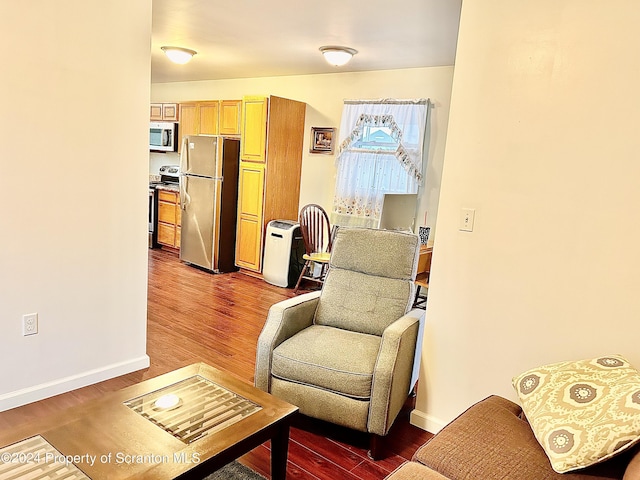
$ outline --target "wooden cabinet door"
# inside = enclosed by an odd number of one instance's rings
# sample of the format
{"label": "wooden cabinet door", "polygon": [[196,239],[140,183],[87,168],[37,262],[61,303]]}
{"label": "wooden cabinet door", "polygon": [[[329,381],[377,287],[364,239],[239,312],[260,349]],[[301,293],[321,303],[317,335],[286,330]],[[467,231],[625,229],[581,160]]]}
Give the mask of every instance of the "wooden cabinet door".
{"label": "wooden cabinet door", "polygon": [[158,220],[160,223],[164,223],[175,226],[176,224],[176,208],[175,204],[159,201],[158,204]]}
{"label": "wooden cabinet door", "polygon": [[258,217],[262,216],[263,197],[264,187],[264,165],[241,162],[239,177],[239,199],[238,212],[242,214]]}
{"label": "wooden cabinet door", "polygon": [[157,239],[158,243],[172,247],[175,247],[176,230],[173,226],[161,223],[158,223],[158,230]]}
{"label": "wooden cabinet door", "polygon": [[242,129],[241,152],[241,159],[251,161],[264,162],[266,157],[267,111],[268,113],[268,98],[264,97],[244,97],[242,107]]}
{"label": "wooden cabinet door", "polygon": [[254,271],[259,272],[261,268],[260,249],[261,223],[253,218],[247,218],[240,216],[238,223],[236,250],[236,266]]}
{"label": "wooden cabinet door", "polygon": [[161,121],[176,122],[178,119],[178,105],[175,103],[161,104],[163,103],[151,103],[150,106],[150,121]]}
{"label": "wooden cabinet door", "polygon": [[150,120],[153,121],[162,121],[163,119],[163,108],[162,104],[150,104]]}
{"label": "wooden cabinet door", "polygon": [[218,135],[218,111],[219,105],[218,101],[214,101],[210,102],[199,102],[199,119],[200,127],[198,133],[204,135]]}
{"label": "wooden cabinet door", "polygon": [[162,104],[162,115],[163,121],[174,122],[178,121],[178,105],[174,103],[169,104]]}
{"label": "wooden cabinet door", "polygon": [[240,126],[241,110],[242,100],[220,100],[219,121],[219,131],[221,135],[233,135],[240,134]]}
{"label": "wooden cabinet door", "polygon": [[264,189],[264,165],[252,163],[241,162],[239,177],[238,220],[236,250],[236,266],[260,272],[261,266],[261,253],[263,226],[263,216],[262,212]]}
{"label": "wooden cabinet door", "polygon": [[178,193],[172,191],[158,190],[158,243],[175,248],[180,248],[180,231],[181,215],[179,197]]}
{"label": "wooden cabinet door", "polygon": [[179,150],[181,150],[182,138],[186,135],[197,135],[199,130],[199,117],[196,103],[186,103],[184,104],[180,104],[179,143]]}

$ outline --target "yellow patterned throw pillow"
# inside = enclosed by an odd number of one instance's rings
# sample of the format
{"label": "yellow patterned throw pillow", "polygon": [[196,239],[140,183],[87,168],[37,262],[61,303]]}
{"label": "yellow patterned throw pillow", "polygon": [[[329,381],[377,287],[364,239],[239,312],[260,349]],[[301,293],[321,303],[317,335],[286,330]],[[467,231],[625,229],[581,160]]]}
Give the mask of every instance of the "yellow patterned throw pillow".
{"label": "yellow patterned throw pillow", "polygon": [[588,360],[552,364],[527,371],[513,379],[513,385],[519,395],[523,409],[537,439],[548,456],[554,470],[560,474],[586,467],[603,461],[625,450],[640,441],[640,373],[629,364],[626,359],[617,354]]}

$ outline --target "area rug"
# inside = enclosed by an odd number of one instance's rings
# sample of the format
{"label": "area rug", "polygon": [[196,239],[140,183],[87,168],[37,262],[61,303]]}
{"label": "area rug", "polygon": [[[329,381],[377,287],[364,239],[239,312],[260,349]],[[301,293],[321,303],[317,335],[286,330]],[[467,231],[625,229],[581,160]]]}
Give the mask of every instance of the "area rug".
{"label": "area rug", "polygon": [[265,477],[245,466],[235,461],[204,478],[204,480],[266,480]]}

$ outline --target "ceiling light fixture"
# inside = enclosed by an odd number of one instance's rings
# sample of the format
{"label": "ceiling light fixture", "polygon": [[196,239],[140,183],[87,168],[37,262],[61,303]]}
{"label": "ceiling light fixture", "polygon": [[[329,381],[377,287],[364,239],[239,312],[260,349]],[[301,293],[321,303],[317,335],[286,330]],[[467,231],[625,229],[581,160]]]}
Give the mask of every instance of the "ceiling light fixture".
{"label": "ceiling light fixture", "polygon": [[191,59],[197,52],[193,50],[180,47],[163,46],[161,48],[169,59],[173,62],[179,64],[185,64],[191,60]]}
{"label": "ceiling light fixture", "polygon": [[347,47],[337,46],[324,46],[319,49],[325,58],[328,63],[334,66],[340,66],[344,65],[350,61],[353,56],[358,53],[355,49]]}

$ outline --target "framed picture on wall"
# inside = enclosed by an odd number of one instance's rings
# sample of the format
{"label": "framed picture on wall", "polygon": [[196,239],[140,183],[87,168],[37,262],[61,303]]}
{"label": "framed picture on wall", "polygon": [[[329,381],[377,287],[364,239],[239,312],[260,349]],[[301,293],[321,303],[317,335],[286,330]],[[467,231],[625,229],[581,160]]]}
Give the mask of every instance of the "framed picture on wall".
{"label": "framed picture on wall", "polygon": [[310,149],[310,153],[330,154],[334,154],[335,128],[316,127],[311,127]]}

